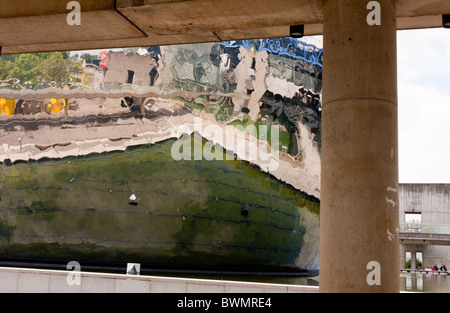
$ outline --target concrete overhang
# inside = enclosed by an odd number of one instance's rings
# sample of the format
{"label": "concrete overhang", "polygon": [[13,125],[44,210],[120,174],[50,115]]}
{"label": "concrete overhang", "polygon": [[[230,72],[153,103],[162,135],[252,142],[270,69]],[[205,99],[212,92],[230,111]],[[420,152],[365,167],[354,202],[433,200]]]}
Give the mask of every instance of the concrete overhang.
{"label": "concrete overhang", "polygon": [[[323,0],[162,0],[77,0],[81,8],[81,25],[68,25],[67,18],[73,7],[66,8],[69,1],[53,0],[30,1],[26,0],[2,0],[0,4],[0,45],[4,54],[50,51],[61,51],[178,44],[260,38],[288,37],[290,25],[305,24],[305,35],[322,35],[323,16],[322,12]],[[397,0],[397,20],[398,30],[442,27],[442,14],[450,14],[450,0]],[[366,1],[361,1],[362,5],[366,5]]]}
{"label": "concrete overhang", "polygon": [[445,234],[423,233],[401,232],[400,231],[399,236],[400,244],[407,244],[430,245],[441,245],[450,246],[450,234]]}

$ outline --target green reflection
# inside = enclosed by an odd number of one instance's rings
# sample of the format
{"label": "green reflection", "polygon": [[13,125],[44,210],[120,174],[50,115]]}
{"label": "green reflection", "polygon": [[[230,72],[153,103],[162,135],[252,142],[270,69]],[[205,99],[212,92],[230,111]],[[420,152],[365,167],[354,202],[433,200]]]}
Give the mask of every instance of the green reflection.
{"label": "green reflection", "polygon": [[[155,145],[138,147],[122,152],[39,162],[0,166],[0,254],[4,257],[15,257],[44,259],[113,262],[131,262],[220,266],[294,266],[304,243],[304,235],[307,230],[300,212],[306,209],[318,218],[319,210],[318,200],[300,192],[241,160],[213,161],[174,161],[171,156],[171,147],[175,140],[169,140]],[[129,198],[134,193],[139,200],[138,205],[129,205]],[[241,209],[247,202],[250,208],[248,216],[242,216]]]}

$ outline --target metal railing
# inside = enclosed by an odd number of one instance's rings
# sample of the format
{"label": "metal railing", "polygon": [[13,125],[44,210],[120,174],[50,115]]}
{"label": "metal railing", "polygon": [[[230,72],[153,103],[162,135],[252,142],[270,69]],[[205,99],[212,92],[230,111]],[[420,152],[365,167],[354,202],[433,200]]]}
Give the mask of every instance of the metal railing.
{"label": "metal railing", "polygon": [[406,223],[404,224],[400,224],[399,230],[400,232],[417,233],[423,233],[442,234],[450,234],[450,225],[431,225],[420,223]]}

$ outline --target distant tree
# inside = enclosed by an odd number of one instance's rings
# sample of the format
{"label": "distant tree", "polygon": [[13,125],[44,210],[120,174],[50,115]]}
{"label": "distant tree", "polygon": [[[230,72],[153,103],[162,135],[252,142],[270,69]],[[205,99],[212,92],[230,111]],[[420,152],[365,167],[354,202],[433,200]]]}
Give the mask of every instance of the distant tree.
{"label": "distant tree", "polygon": [[92,55],[88,53],[83,53],[80,57],[81,59],[86,60],[93,60],[97,59],[97,56],[96,55]]}
{"label": "distant tree", "polygon": [[70,57],[65,60],[68,68],[69,72],[75,74],[80,74],[84,71],[83,70],[81,63],[82,62],[77,59],[77,56],[74,56]]}
{"label": "distant tree", "polygon": [[39,52],[41,53],[36,53],[37,56],[42,60],[42,59],[46,59],[51,53],[52,52]]}
{"label": "distant tree", "polygon": [[406,261],[405,266],[406,269],[410,269],[411,267],[411,260],[410,259]]}
{"label": "distant tree", "polygon": [[416,261],[416,268],[420,268],[418,267],[422,268],[423,265],[421,261],[417,260]]}
{"label": "distant tree", "polygon": [[29,81],[33,83],[36,81],[36,76],[39,72],[39,68],[41,61],[39,57],[35,54],[20,54],[16,59],[9,70],[8,78],[15,78],[19,79],[21,83]]}
{"label": "distant tree", "polygon": [[8,61],[13,62],[15,62],[15,60],[18,55],[12,54],[10,55],[2,55],[1,58],[3,61],[4,62]]}
{"label": "distant tree", "polygon": [[7,79],[13,64],[11,61],[0,58],[0,80],[5,80]]}
{"label": "distant tree", "polygon": [[77,56],[70,57],[68,52],[43,52],[45,53],[23,54],[13,56],[9,56],[0,61],[0,79],[3,80],[14,78],[20,79],[20,84],[27,82],[36,83],[39,74],[47,83],[54,81],[60,84],[62,80],[70,81],[70,74],[79,74],[83,72],[81,61],[77,60]]}
{"label": "distant tree", "polygon": [[46,81],[50,82],[53,81],[58,82],[64,79],[70,79],[69,70],[62,53],[57,52],[49,55],[46,59],[42,60],[38,71],[42,74]]}

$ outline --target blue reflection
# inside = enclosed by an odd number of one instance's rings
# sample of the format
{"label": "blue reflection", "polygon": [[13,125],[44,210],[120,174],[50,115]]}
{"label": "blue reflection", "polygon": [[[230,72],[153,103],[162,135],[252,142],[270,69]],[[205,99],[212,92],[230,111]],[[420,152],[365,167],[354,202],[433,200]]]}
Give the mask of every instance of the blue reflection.
{"label": "blue reflection", "polygon": [[290,57],[296,59],[300,59],[317,66],[323,67],[322,60],[323,50],[312,44],[308,44],[300,41],[294,38],[287,37],[285,38],[244,40],[234,41],[227,41],[221,42],[221,45],[232,48],[241,47],[250,50],[254,47],[258,52],[264,50],[270,53]]}

